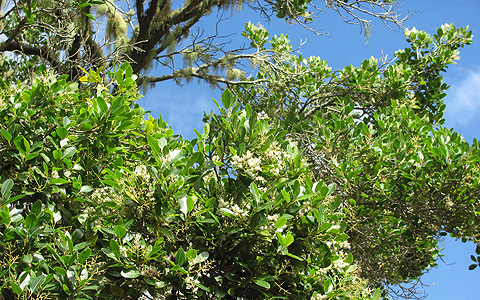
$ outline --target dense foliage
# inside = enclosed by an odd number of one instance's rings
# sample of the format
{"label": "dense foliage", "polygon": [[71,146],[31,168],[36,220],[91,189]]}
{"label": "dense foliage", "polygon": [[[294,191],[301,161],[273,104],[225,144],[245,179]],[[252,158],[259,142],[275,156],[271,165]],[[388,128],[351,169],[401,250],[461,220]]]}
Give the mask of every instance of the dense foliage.
{"label": "dense foliage", "polygon": [[[458,56],[458,49],[473,42],[470,30],[444,24],[433,37],[415,29],[405,31],[410,47],[396,53],[393,61],[366,59],[360,66],[334,71],[319,57],[304,58],[293,52],[286,35],[271,37],[265,29],[247,23],[244,34],[254,52],[228,51],[213,45],[213,38],[192,38],[196,46],[173,49],[197,21],[215,8],[232,8],[243,1],[190,1],[180,4],[173,1],[137,1],[130,11],[114,2],[18,1],[0,6],[1,53],[16,53],[0,56],[0,282],[4,299],[338,299],[375,299],[399,289],[390,286],[414,282],[435,263],[439,252],[438,240],[443,234],[479,243],[480,214],[480,159],[478,142],[468,143],[452,130],[442,127],[446,86],[441,75]],[[205,114],[205,130],[190,142],[176,135],[161,118],[149,117],[135,102],[140,96],[137,85],[172,79],[178,80],[196,78],[227,85],[216,114]],[[253,7],[291,21],[310,21],[313,1],[246,1]],[[348,14],[368,28],[355,12],[365,12],[363,4],[386,10],[392,1],[353,1],[325,1],[327,7]],[[154,59],[164,65],[165,74],[155,78],[145,76]],[[257,73],[248,78],[234,66],[247,58]],[[105,19],[105,44],[92,29]],[[373,15],[395,23],[401,22],[389,11]],[[184,59],[186,68],[175,69],[178,55]],[[415,297],[414,289],[404,289],[402,296]],[[480,257],[473,257],[472,270],[480,263]]]}
{"label": "dense foliage", "polygon": [[336,297],[364,299],[369,294],[348,251],[347,221],[339,197],[334,195],[335,184],[326,185],[322,180],[312,182],[305,161],[292,141],[284,139],[286,131],[271,126],[271,121],[257,116],[248,105],[244,110],[228,90],[223,95],[221,113],[206,124],[204,133],[191,141],[184,140],[158,119],[144,119],[144,110],[134,103],[138,96],[130,65],[124,65],[110,76],[116,92],[111,94],[94,73],[84,77],[89,86],[81,88],[43,70],[29,87],[19,87],[2,81],[0,114],[1,120],[0,159],[2,190],[1,230],[0,241],[2,295],[7,299],[15,299],[15,295],[31,298],[97,299],[153,297],[162,299],[193,298],[255,299],[277,297],[293,299]]}
{"label": "dense foliage", "polygon": [[317,57],[304,58],[290,53],[291,47],[286,36],[270,37],[265,29],[247,23],[244,35],[262,51],[273,51],[277,53],[275,60],[258,61],[259,72],[252,81],[261,79],[269,83],[262,86],[244,85],[234,89],[241,100],[275,120],[278,126],[288,131],[287,136],[296,141],[309,161],[313,177],[339,186],[336,193],[342,200],[342,204],[350,211],[348,231],[353,254],[362,271],[362,276],[372,283],[392,284],[412,281],[434,264],[439,249],[437,245],[438,237],[448,233],[455,237],[479,242],[479,146],[476,140],[471,146],[457,133],[442,126],[447,84],[443,82],[442,74],[459,56],[459,49],[472,43],[472,35],[468,28],[457,28],[452,24],[443,24],[433,36],[415,29],[404,31],[410,47],[395,53],[395,59],[390,62],[369,58],[358,67],[348,66],[341,70],[335,71],[328,67],[327,62]]}

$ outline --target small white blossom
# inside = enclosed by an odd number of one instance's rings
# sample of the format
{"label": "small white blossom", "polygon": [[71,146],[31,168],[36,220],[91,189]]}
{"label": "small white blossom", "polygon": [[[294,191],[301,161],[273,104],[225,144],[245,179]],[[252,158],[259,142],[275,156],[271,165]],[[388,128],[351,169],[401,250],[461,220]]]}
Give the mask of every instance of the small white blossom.
{"label": "small white blossom", "polygon": [[56,171],[52,171],[52,178],[56,179],[59,178],[59,173]]}
{"label": "small white blossom", "polygon": [[405,28],[404,34],[406,37],[410,37],[413,33],[414,34],[418,33],[418,31],[414,26],[411,30],[407,28],[406,30]]}
{"label": "small white blossom", "polygon": [[200,284],[200,281],[197,279],[190,276],[187,276],[185,279],[185,283],[187,287],[191,289],[193,293],[196,293],[198,290],[198,284]]}
{"label": "small white blossom", "polygon": [[269,119],[269,116],[263,111],[258,113],[257,112],[257,117],[259,120],[264,119]]}

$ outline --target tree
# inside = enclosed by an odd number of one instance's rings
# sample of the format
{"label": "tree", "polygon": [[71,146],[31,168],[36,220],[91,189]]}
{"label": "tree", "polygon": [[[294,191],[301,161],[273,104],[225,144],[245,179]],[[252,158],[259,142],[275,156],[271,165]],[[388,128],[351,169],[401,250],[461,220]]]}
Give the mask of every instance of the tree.
{"label": "tree", "polygon": [[198,133],[198,139],[188,141],[173,133],[161,119],[144,119],[144,110],[133,102],[139,97],[131,66],[125,64],[110,75],[117,92],[111,94],[98,75],[92,72],[87,75],[90,86],[79,90],[77,83],[68,83],[64,77],[57,78],[46,70],[38,72],[33,85],[20,87],[1,81],[1,196],[0,227],[1,292],[4,298],[107,299],[114,297],[125,299],[151,298],[162,299],[252,299],[278,297],[293,299],[324,299],[326,293],[350,299],[366,299],[371,292],[353,264],[353,256],[346,251],[349,247],[346,221],[339,197],[334,196],[335,185],[309,179],[307,166],[294,143],[284,139],[286,131],[272,127],[268,119],[259,118],[249,105],[244,110],[228,90],[223,94],[221,115],[212,116],[212,127],[207,123],[203,134]]}
{"label": "tree", "polygon": [[[6,38],[0,45],[2,53],[14,51],[18,55],[1,57],[0,107],[1,225],[2,294],[4,298],[29,297],[83,298],[207,298],[250,299],[281,297],[292,299],[316,298],[379,299],[382,287],[386,293],[392,284],[412,283],[435,262],[438,236],[445,234],[478,242],[478,156],[478,142],[469,145],[457,134],[441,126],[446,87],[440,74],[455,60],[459,48],[471,43],[471,31],[444,24],[433,38],[417,29],[405,32],[412,47],[396,53],[396,62],[367,60],[358,68],[349,67],[333,72],[322,59],[296,56],[286,36],[270,37],[266,30],[247,23],[244,34],[255,52],[227,52],[222,48],[214,48],[212,40],[193,38],[194,46],[168,52],[167,47],[175,44],[210,8],[229,8],[241,2],[187,1],[182,7],[167,14],[170,1],[137,2],[133,13],[110,2],[24,2],[6,3],[1,21]],[[205,115],[205,131],[190,142],[173,133],[161,119],[144,119],[145,111],[134,102],[139,97],[138,84],[197,77],[216,85],[222,82],[232,89],[224,93],[219,115]],[[249,5],[289,20],[309,20],[308,1],[265,1]],[[154,58],[168,58],[166,65],[173,67],[178,55],[182,55],[188,67],[157,77],[147,77],[146,70]],[[331,8],[348,13],[365,12],[362,3],[388,8],[392,1],[327,1]],[[249,59],[259,72],[254,77],[244,78],[233,68],[240,59]],[[96,17],[106,16],[105,44],[92,34]],[[123,28],[124,20],[138,25],[138,33]],[[374,15],[399,24],[389,11]],[[226,72],[215,73],[215,68],[226,67]]]}
{"label": "tree", "polygon": [[[365,32],[369,33],[369,17],[379,18],[387,24],[401,25],[403,20],[394,12],[392,0],[318,1],[295,1],[189,0],[181,4],[171,0],[133,1],[94,1],[90,0],[74,1],[25,1],[5,1],[4,10],[0,18],[0,34],[7,38],[0,43],[0,53],[17,53],[17,60],[28,60],[32,57],[56,70],[57,74],[67,74],[72,81],[83,75],[76,66],[96,70],[102,68],[107,69],[116,63],[130,62],[139,83],[147,86],[154,83],[173,79],[178,80],[196,78],[202,79],[214,85],[221,83],[237,84],[244,79],[236,68],[242,60],[258,57],[258,53],[247,53],[242,49],[225,49],[228,41],[217,36],[190,35],[192,30],[199,20],[214,12],[241,9],[246,4],[267,18],[275,14],[276,17],[301,24],[305,27],[325,9],[335,10],[344,21],[361,25]],[[163,76],[149,77],[147,72],[156,64],[164,69]],[[185,68],[178,68],[179,58],[187,63]]]}
{"label": "tree", "polygon": [[[350,66],[334,72],[328,67],[326,62],[316,57],[307,58],[289,54],[288,40],[283,36],[269,39],[266,30],[247,23],[245,36],[267,51],[268,44],[274,52],[284,48],[282,60],[260,65],[258,75],[251,80],[263,79],[270,83],[261,87],[250,85],[237,86],[234,91],[243,101],[277,122],[278,126],[288,131],[287,136],[296,141],[308,159],[313,177],[338,186],[336,193],[342,200],[342,205],[350,212],[347,232],[356,263],[360,266],[362,277],[373,283],[387,285],[411,282],[420,277],[429,267],[434,266],[439,249],[437,245],[438,237],[449,234],[454,237],[479,243],[478,141],[470,145],[457,133],[443,127],[444,98],[448,87],[442,80],[442,72],[457,59],[459,49],[472,42],[469,28],[457,28],[452,24],[443,24],[433,37],[424,32],[414,29],[404,32],[411,47],[397,52],[393,62],[379,61],[373,58],[366,60],[357,68]],[[402,296],[415,296],[412,288],[404,288]],[[270,65],[280,69],[273,71]]]}

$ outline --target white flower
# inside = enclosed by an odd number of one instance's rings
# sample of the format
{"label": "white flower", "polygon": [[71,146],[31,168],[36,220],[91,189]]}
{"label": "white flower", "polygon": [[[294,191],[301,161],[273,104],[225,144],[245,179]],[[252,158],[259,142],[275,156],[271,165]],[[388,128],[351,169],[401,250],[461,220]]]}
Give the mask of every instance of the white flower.
{"label": "white flower", "polygon": [[273,215],[269,215],[267,216],[267,220],[271,223],[275,224],[277,221],[279,216],[277,215],[279,214],[275,214]]}
{"label": "white flower", "polygon": [[258,113],[257,112],[257,117],[259,120],[264,119],[269,119],[269,116],[263,111]]}
{"label": "white flower", "polygon": [[418,31],[414,26],[411,30],[407,28],[406,30],[405,28],[404,34],[406,37],[410,37],[412,33],[413,34],[419,33],[418,32]]}

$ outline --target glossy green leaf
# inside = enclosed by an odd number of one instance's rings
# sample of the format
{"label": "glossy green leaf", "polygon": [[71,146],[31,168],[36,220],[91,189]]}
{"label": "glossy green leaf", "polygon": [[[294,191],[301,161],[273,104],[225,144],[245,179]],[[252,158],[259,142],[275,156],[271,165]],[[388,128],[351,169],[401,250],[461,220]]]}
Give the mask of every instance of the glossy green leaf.
{"label": "glossy green leaf", "polygon": [[1,188],[2,198],[6,199],[10,196],[11,192],[11,190],[14,184],[13,180],[9,178],[10,179],[5,180],[3,183]]}
{"label": "glossy green leaf", "polygon": [[253,282],[259,286],[264,287],[262,288],[270,289],[271,286],[269,282],[263,280],[257,279],[253,279]]}
{"label": "glossy green leaf", "polygon": [[175,264],[181,266],[183,266],[186,261],[186,256],[184,251],[183,248],[180,247],[177,252],[175,258]]}
{"label": "glossy green leaf", "polygon": [[127,269],[129,270],[122,270],[120,273],[122,277],[131,279],[132,278],[136,278],[140,276],[141,274],[141,272],[137,270],[131,269]]}
{"label": "glossy green leaf", "polygon": [[110,244],[110,248],[111,252],[115,255],[116,258],[120,258],[120,248],[118,242],[112,239],[109,244]]}
{"label": "glossy green leaf", "polygon": [[280,218],[276,221],[275,226],[276,229],[281,228],[286,224],[287,220],[286,218],[282,217]]}
{"label": "glossy green leaf", "polygon": [[34,293],[44,284],[46,277],[43,273],[42,273],[35,278],[30,281],[30,289],[32,293]]}
{"label": "glossy green leaf", "polygon": [[72,157],[76,152],[76,148],[74,147],[70,147],[64,150],[61,158],[63,159]]}
{"label": "glossy green leaf", "polygon": [[154,155],[155,156],[159,156],[161,150],[158,142],[155,138],[148,134],[146,136],[148,144]]}

